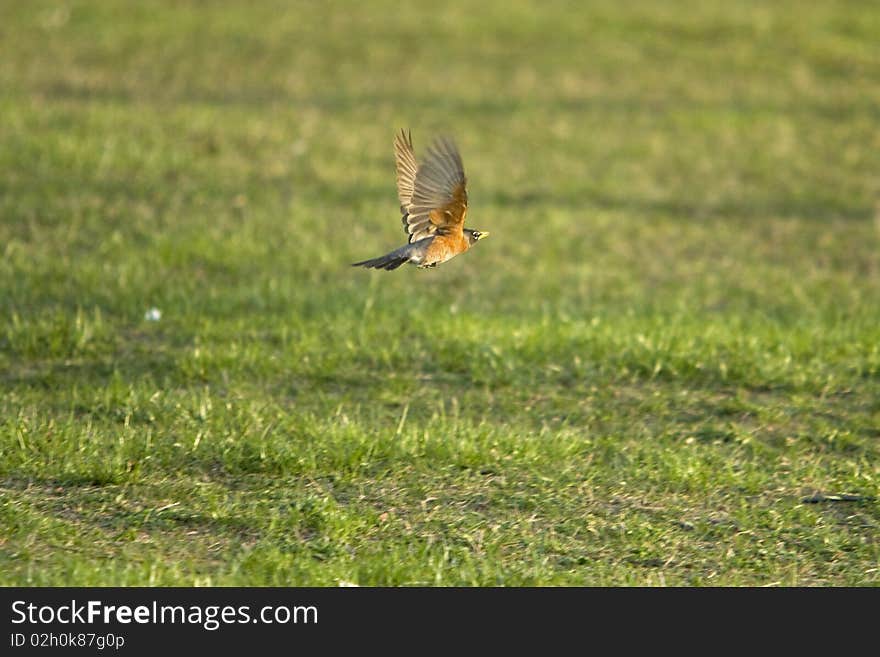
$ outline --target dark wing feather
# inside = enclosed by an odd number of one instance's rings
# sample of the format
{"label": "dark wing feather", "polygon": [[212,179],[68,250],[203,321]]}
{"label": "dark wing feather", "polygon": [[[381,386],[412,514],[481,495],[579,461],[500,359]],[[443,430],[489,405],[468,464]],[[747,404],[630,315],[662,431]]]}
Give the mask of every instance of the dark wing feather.
{"label": "dark wing feather", "polygon": [[[454,142],[447,138],[439,138],[429,148],[423,162],[416,170],[409,202],[405,204],[400,181],[401,159],[398,155],[398,188],[401,200],[404,226],[411,243],[438,234],[447,234],[461,231],[467,211],[466,179],[460,155]],[[409,154],[413,152],[409,142]]]}
{"label": "dark wing feather", "polygon": [[413,150],[411,135],[408,131],[402,130],[395,138],[394,143],[397,177],[397,185],[401,211],[405,213],[411,201],[417,170],[417,165]]}

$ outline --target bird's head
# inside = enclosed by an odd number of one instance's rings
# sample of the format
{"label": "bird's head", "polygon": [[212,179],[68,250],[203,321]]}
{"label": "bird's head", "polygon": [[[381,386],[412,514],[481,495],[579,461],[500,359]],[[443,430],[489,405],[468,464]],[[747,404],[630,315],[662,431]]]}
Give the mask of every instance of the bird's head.
{"label": "bird's head", "polygon": [[464,229],[464,233],[468,240],[468,245],[471,246],[478,241],[485,238],[489,236],[489,232],[468,229]]}

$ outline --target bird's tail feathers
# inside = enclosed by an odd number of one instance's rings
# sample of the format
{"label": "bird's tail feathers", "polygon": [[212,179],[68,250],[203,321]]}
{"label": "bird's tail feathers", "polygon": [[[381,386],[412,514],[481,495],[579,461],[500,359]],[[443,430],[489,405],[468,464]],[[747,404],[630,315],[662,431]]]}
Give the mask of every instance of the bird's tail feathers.
{"label": "bird's tail feathers", "polygon": [[368,268],[383,269],[389,271],[396,269],[410,260],[411,254],[407,248],[403,247],[380,257],[359,262],[353,263],[352,266],[361,266]]}
{"label": "bird's tail feathers", "polygon": [[424,259],[425,250],[430,246],[433,238],[429,239],[426,238],[417,242],[406,244],[380,257],[355,263],[352,266],[362,266],[368,268],[384,269],[389,271],[395,269],[408,262],[421,266]]}
{"label": "bird's tail feathers", "polygon": [[384,256],[379,258],[353,263],[352,266],[362,266],[366,268],[384,269],[390,271],[399,267],[407,262],[409,258],[391,258]]}

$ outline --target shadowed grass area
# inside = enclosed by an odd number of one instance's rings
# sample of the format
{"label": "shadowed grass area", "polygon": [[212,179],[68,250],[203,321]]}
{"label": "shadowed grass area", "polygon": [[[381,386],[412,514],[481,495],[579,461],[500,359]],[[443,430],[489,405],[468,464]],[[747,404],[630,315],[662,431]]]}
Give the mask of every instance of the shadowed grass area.
{"label": "shadowed grass area", "polygon": [[[132,4],[93,1],[6,3],[0,15],[0,584],[37,585],[581,585],[875,585],[880,583],[880,147],[880,10],[871,2],[502,3],[429,5],[374,2],[339,9],[303,3],[155,2]],[[402,244],[394,185],[393,133],[411,126],[418,156],[437,132],[452,133],[461,149],[470,185],[469,225],[493,233],[470,252],[430,271],[366,272],[347,266]]]}

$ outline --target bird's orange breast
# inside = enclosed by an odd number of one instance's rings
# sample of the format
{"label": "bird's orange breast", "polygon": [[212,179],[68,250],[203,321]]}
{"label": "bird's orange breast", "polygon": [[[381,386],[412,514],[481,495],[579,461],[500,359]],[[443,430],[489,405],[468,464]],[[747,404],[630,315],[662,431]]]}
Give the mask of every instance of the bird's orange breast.
{"label": "bird's orange breast", "polygon": [[463,252],[469,248],[469,244],[466,238],[460,230],[457,234],[443,235],[436,236],[425,252],[425,257],[423,261],[422,266],[442,263]]}

